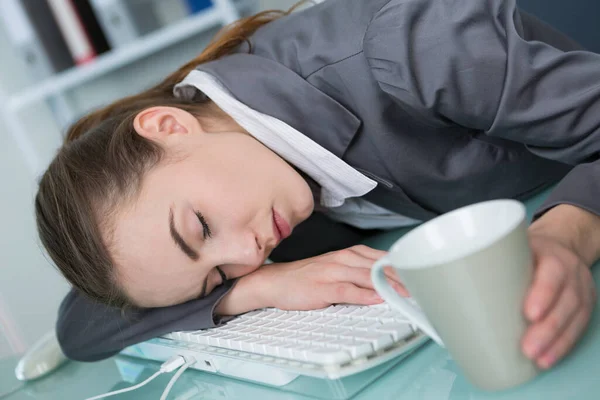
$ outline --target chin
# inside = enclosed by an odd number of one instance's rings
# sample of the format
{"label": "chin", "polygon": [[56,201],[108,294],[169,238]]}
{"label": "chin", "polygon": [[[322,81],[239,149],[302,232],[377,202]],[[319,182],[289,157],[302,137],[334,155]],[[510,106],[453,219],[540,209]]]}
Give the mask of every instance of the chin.
{"label": "chin", "polygon": [[312,213],[313,213],[314,209],[315,206],[313,197],[311,192],[311,195],[309,201],[307,201],[306,206],[299,215],[301,216],[301,221],[298,222],[298,224],[309,218]]}

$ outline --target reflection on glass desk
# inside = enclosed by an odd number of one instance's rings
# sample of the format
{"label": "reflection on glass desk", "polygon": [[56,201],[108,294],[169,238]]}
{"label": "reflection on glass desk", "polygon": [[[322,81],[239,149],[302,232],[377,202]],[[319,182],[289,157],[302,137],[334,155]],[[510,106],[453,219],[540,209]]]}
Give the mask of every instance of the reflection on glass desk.
{"label": "reflection on glass desk", "polygon": [[[494,393],[480,391],[468,383],[446,351],[430,341],[403,360],[393,360],[377,368],[351,377],[344,381],[324,382],[310,382],[318,387],[306,388],[305,392],[315,393],[324,388],[335,393],[339,396],[350,395],[357,400],[541,400],[600,400],[600,312],[597,304],[588,331],[571,354],[551,370],[543,373],[531,382],[511,390]],[[117,356],[110,359],[94,363],[68,363],[46,378],[27,384],[18,391],[2,400],[75,400],[130,386],[142,381],[159,369],[158,363],[122,356]],[[203,399],[276,400],[307,400],[316,398],[198,371],[187,370],[182,376],[169,396],[171,400]],[[158,399],[171,375],[163,375],[137,391],[113,397],[117,399]],[[13,371],[18,359],[13,357],[0,360],[0,394],[11,390],[20,384],[14,377]],[[396,230],[367,242],[372,246],[386,248],[399,236]],[[600,285],[600,265],[593,268],[595,283]],[[542,200],[538,199],[527,204],[530,211]]]}

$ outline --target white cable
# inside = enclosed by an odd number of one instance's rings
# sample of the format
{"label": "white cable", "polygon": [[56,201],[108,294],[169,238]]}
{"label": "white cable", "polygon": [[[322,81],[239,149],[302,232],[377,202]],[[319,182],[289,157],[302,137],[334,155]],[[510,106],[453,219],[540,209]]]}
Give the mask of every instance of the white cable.
{"label": "white cable", "polygon": [[169,393],[176,382],[186,369],[196,363],[196,360],[192,357],[188,357],[188,359],[186,363],[179,369],[171,379],[162,394],[160,400],[166,400]]}
{"label": "white cable", "polygon": [[26,386],[23,384],[21,384],[6,392],[2,393],[0,393],[0,399],[6,398],[16,393]]}
{"label": "white cable", "polygon": [[145,385],[154,379],[158,376],[164,373],[168,373],[174,371],[174,370],[183,366],[186,360],[181,356],[177,355],[172,357],[161,365],[160,369],[146,380],[136,385],[123,389],[88,398],[84,400],[96,400],[100,399],[135,390]]}

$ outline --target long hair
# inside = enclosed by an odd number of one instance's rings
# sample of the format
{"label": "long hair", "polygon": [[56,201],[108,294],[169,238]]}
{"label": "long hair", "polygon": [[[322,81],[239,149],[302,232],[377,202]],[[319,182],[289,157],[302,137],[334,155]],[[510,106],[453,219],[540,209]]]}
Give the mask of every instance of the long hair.
{"label": "long hair", "polygon": [[205,98],[199,101],[186,101],[173,97],[173,87],[200,64],[218,59],[233,52],[262,26],[290,13],[304,2],[300,2],[287,11],[269,10],[240,20],[222,29],[213,39],[200,55],[193,59],[155,86],[144,92],[119,100],[80,119],[68,131],[65,142],[41,179],[35,201],[36,222],[41,241],[54,263],[69,282],[82,293],[92,299],[116,307],[134,305],[117,282],[113,259],[109,250],[112,225],[120,207],[135,199],[139,192],[144,174],[164,158],[163,150],[156,143],[137,134],[133,127],[133,121],[140,111],[152,106],[169,106],[181,108],[191,113],[207,126],[231,119],[211,101]]}

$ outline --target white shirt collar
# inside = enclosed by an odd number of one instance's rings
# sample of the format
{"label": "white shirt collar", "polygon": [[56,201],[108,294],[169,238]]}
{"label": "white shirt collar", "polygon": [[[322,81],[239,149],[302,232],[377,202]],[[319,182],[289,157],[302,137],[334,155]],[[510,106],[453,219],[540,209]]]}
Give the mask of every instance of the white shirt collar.
{"label": "white shirt collar", "polygon": [[194,88],[198,89],[214,102],[254,137],[287,161],[305,173],[317,182],[321,187],[321,205],[325,207],[337,207],[342,205],[347,198],[361,197],[376,187],[377,183],[360,173],[335,155],[292,127],[280,120],[252,109],[234,98],[230,93],[214,76],[202,71],[194,70],[188,74],[184,80],[175,86],[174,92],[177,97],[192,99],[195,93]]}

